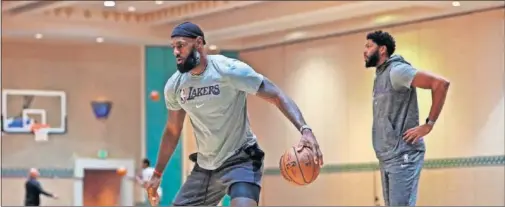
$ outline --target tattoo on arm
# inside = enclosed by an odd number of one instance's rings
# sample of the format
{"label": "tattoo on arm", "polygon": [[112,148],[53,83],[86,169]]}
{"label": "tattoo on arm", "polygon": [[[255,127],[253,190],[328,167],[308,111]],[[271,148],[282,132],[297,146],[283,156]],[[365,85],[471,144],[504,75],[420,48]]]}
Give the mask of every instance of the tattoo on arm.
{"label": "tattoo on arm", "polygon": [[166,166],[172,155],[178,143],[181,133],[183,126],[186,113],[184,110],[181,109],[177,111],[169,111],[169,117],[164,131],[162,137],[162,141],[161,141],[158,155],[158,159],[155,168],[156,172],[162,173],[166,167]]}
{"label": "tattoo on arm", "polygon": [[293,124],[298,130],[306,123],[301,112],[298,107],[291,98],[289,98],[285,93],[273,83],[265,77],[256,95],[277,106],[281,111]]}

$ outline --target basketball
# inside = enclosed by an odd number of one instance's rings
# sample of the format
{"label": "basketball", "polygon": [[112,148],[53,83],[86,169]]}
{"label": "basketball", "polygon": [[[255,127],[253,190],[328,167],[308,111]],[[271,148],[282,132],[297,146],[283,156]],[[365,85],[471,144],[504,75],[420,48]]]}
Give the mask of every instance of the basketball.
{"label": "basketball", "polygon": [[154,101],[158,101],[160,99],[159,94],[157,91],[151,91],[150,98]]}
{"label": "basketball", "polygon": [[116,172],[117,172],[117,174],[121,176],[125,176],[127,172],[127,170],[125,168],[121,167],[122,168],[118,168]]}
{"label": "basketball", "polygon": [[312,152],[309,148],[303,148],[302,152],[297,152],[296,147],[290,147],[281,157],[279,163],[280,172],[284,179],[291,183],[295,184],[300,186],[309,184],[315,181],[319,175],[320,169],[319,165],[315,164],[314,160],[314,156]]}

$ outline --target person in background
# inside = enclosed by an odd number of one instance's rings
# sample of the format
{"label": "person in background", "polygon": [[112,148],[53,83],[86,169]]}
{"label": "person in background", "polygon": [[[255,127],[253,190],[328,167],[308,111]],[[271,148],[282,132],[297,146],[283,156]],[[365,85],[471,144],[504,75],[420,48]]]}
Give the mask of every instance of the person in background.
{"label": "person in background", "polygon": [[[141,188],[145,188],[146,187],[147,183],[151,178],[153,176],[155,168],[151,167],[150,161],[146,158],[144,159],[143,159],[141,168],[142,168],[141,172],[136,176],[137,183],[143,187]],[[143,202],[146,202],[147,197],[147,193],[144,189],[143,191],[142,191],[144,194],[143,198],[144,198]],[[161,199],[162,192],[161,187],[157,189],[158,194],[160,197]]]}
{"label": "person in background", "polygon": [[42,194],[46,196],[55,199],[59,198],[56,195],[49,193],[43,190],[40,183],[37,178],[39,177],[39,172],[36,168],[31,168],[29,172],[29,177],[27,181],[25,183],[25,197],[24,206],[40,206],[40,195]]}
{"label": "person in background", "polygon": [[[386,206],[416,206],[418,185],[424,161],[426,148],[424,139],[432,130],[442,111],[449,88],[450,82],[439,75],[425,71],[417,69],[401,56],[394,54],[396,47],[396,42],[393,36],[386,32],[379,30],[367,34],[364,55],[365,65],[368,69],[376,67],[373,91],[373,119],[372,134],[373,146],[380,165],[383,193]],[[417,89],[426,89],[431,91],[431,108],[424,124],[419,124],[419,108],[417,94]]]}

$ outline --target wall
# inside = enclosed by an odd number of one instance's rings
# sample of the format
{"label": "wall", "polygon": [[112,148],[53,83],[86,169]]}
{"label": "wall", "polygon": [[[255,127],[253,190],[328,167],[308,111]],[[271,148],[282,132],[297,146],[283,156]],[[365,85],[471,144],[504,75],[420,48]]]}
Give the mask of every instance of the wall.
{"label": "wall", "polygon": [[[22,205],[24,190],[23,185],[27,168],[32,167],[42,168],[42,174],[47,177],[57,176],[62,179],[41,179],[43,186],[48,190],[61,196],[61,200],[43,200],[44,205],[72,205],[73,182],[72,178],[74,161],[74,157],[95,157],[98,149],[107,149],[110,158],[133,159],[137,161],[141,158],[140,153],[140,95],[140,84],[141,52],[140,47],[103,44],[64,43],[35,43],[11,42],[3,40],[2,45],[2,89],[23,89],[62,90],[67,93],[67,100],[68,126],[66,134],[58,135],[51,135],[48,143],[35,143],[32,134],[5,134],[2,138],[2,205]],[[104,122],[97,121],[92,112],[90,101],[100,96],[107,98],[114,102],[113,108],[108,120]]]}
{"label": "wall", "polygon": [[[371,98],[374,70],[365,70],[363,56],[366,32],[342,36],[242,52],[240,58],[275,82],[299,105],[307,121],[313,128],[322,148],[326,165],[317,181],[307,187],[295,187],[283,180],[278,171],[278,159],[285,149],[297,143],[300,135],[277,108],[255,97],[249,98],[249,112],[252,126],[266,152],[267,175],[263,181],[263,205],[374,205],[374,199],[377,195],[381,203],[380,177],[375,169],[376,161],[371,142],[372,104]],[[504,184],[504,129],[504,88],[504,9],[494,11],[388,28],[397,40],[397,51],[418,68],[440,74],[452,82],[444,109],[434,129],[426,139],[428,161],[422,174],[418,205],[503,205]],[[431,104],[431,93],[421,89],[418,96],[422,121],[428,115]],[[474,157],[470,159],[457,159],[462,157]],[[467,166],[480,165],[477,169]]]}

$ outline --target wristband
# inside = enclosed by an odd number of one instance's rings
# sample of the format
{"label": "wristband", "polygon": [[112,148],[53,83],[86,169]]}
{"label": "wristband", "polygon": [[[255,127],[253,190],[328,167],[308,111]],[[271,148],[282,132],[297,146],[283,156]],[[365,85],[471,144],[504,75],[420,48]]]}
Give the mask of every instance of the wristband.
{"label": "wristband", "polygon": [[433,121],[428,118],[427,117],[426,121],[425,125],[426,124],[433,126],[434,126],[435,122],[436,121]]}
{"label": "wristband", "polygon": [[154,170],[153,173],[158,176],[161,177],[162,175],[162,173],[161,173],[156,170]]}
{"label": "wristband", "polygon": [[313,130],[307,125],[302,125],[304,126],[300,127],[299,132],[302,133],[303,131],[303,130],[307,129],[311,131]]}

